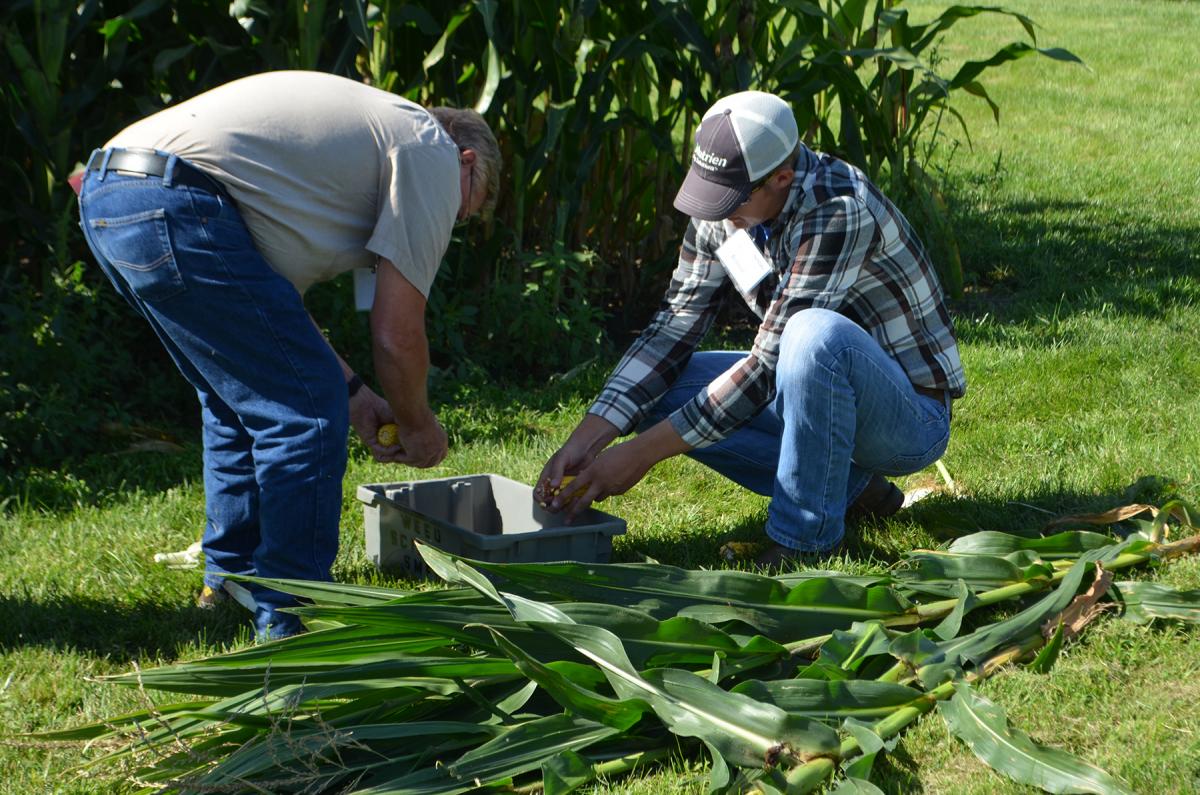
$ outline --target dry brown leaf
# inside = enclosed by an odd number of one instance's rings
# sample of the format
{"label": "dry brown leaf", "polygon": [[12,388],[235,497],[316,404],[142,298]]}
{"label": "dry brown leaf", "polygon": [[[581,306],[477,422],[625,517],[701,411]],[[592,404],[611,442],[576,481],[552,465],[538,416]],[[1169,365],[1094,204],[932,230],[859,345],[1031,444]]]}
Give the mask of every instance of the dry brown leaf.
{"label": "dry brown leaf", "polygon": [[1134,504],[1116,508],[1100,513],[1074,515],[1058,518],[1046,524],[1047,528],[1063,525],[1080,523],[1096,525],[1109,525],[1132,518],[1148,511],[1153,519],[1158,513],[1157,507],[1146,504]]}
{"label": "dry brown leaf", "polygon": [[1110,590],[1114,575],[1097,562],[1095,579],[1089,589],[1075,598],[1059,615],[1048,620],[1042,627],[1043,637],[1052,638],[1061,622],[1063,628],[1063,640],[1069,641],[1081,634],[1084,628],[1098,616],[1114,606],[1112,602],[1100,604],[1099,600]]}

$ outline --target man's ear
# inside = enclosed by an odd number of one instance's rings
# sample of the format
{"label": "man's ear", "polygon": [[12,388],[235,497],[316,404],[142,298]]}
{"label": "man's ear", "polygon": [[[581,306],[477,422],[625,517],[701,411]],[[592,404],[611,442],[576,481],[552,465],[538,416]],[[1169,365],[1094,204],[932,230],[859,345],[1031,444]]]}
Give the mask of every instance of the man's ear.
{"label": "man's ear", "polygon": [[785,168],[775,172],[771,178],[773,186],[778,190],[790,185],[793,180],[795,172],[792,168]]}
{"label": "man's ear", "polygon": [[463,165],[472,166],[476,159],[476,152],[472,149],[462,149],[460,152],[460,163]]}

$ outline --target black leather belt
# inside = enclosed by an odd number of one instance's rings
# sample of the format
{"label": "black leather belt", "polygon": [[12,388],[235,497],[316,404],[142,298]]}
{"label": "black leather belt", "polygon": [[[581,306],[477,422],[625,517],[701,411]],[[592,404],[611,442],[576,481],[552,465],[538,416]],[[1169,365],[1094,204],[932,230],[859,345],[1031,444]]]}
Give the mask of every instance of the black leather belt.
{"label": "black leather belt", "polygon": [[947,390],[931,388],[915,385],[912,388],[919,394],[941,401],[945,400]]}
{"label": "black leather belt", "polygon": [[[107,165],[103,152],[98,152],[90,159],[89,171],[100,171],[103,165],[108,170],[144,177],[163,177],[166,173],[169,157],[151,150],[131,149],[114,149],[108,154]],[[198,188],[215,193],[232,202],[232,198],[220,182],[180,158],[176,158],[171,178],[173,184],[179,184]]]}
{"label": "black leather belt", "polygon": [[913,385],[914,390],[919,394],[935,399],[944,405],[948,411],[952,411],[952,402],[948,390],[931,388],[915,385]]}

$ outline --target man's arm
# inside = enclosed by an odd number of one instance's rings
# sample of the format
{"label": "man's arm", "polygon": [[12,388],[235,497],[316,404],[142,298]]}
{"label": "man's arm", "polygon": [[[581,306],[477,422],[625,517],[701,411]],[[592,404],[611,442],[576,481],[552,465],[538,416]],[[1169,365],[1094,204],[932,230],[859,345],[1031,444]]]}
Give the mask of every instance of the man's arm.
{"label": "man's arm", "polygon": [[[698,240],[698,225],[692,221],[685,236],[678,263],[658,314],[631,345],[586,415],[559,450],[546,462],[538,481],[538,495],[555,495],[565,475],[577,475],[587,469],[616,437],[630,432],[681,372],[712,323],[729,284],[727,275],[712,251],[716,246]],[[651,449],[648,444],[660,439],[658,433],[645,440],[634,439],[612,449],[620,451],[620,460],[633,466],[621,474],[639,471],[636,477],[618,485],[598,470],[591,475],[600,477],[605,495],[622,493],[633,486],[656,461],[686,450],[671,442]],[[548,503],[555,511],[563,505],[560,499]],[[572,507],[573,514],[587,505],[579,503]],[[605,453],[605,460],[616,462],[618,457]],[[581,487],[590,481],[586,477],[578,482]],[[678,434],[671,433],[672,442],[678,442]],[[636,461],[624,457],[635,453]]]}
{"label": "man's arm", "polygon": [[713,225],[700,226],[693,220],[689,225],[680,250],[680,256],[659,310],[649,325],[630,346],[589,410],[589,414],[600,416],[616,426],[619,436],[631,432],[683,370],[698,345],[711,326],[730,286],[727,274],[714,253],[717,242],[711,239],[715,230]]}
{"label": "man's arm", "polygon": [[394,418],[403,452],[396,461],[419,467],[431,467],[440,462],[447,453],[447,438],[428,402],[426,389],[429,361],[428,343],[425,331],[426,297],[405,278],[391,262],[381,258],[377,272],[376,292],[370,319],[376,373]]}

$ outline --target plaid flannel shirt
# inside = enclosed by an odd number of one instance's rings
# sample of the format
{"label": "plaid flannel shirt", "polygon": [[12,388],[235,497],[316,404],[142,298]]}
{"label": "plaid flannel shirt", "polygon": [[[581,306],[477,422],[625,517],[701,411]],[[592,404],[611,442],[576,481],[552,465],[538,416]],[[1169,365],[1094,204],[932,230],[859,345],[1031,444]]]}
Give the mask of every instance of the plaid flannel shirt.
{"label": "plaid flannel shirt", "polygon": [[[780,339],[788,319],[811,306],[836,311],[858,323],[901,365],[914,385],[948,390],[953,398],[964,395],[966,382],[942,289],[928,255],[901,213],[859,170],[831,156],[815,153],[802,146],[793,184],[781,215],[767,226],[768,240],[758,246],[773,269],[744,299],[761,322],[750,354],[709,384],[668,419],[687,444],[701,448],[725,438],[773,400]],[[692,220],[682,243],[679,261],[659,312],[623,357],[589,412],[609,420],[624,434],[631,432],[680,374],[710,326],[727,294],[737,292],[715,252],[735,229],[729,223]]]}

